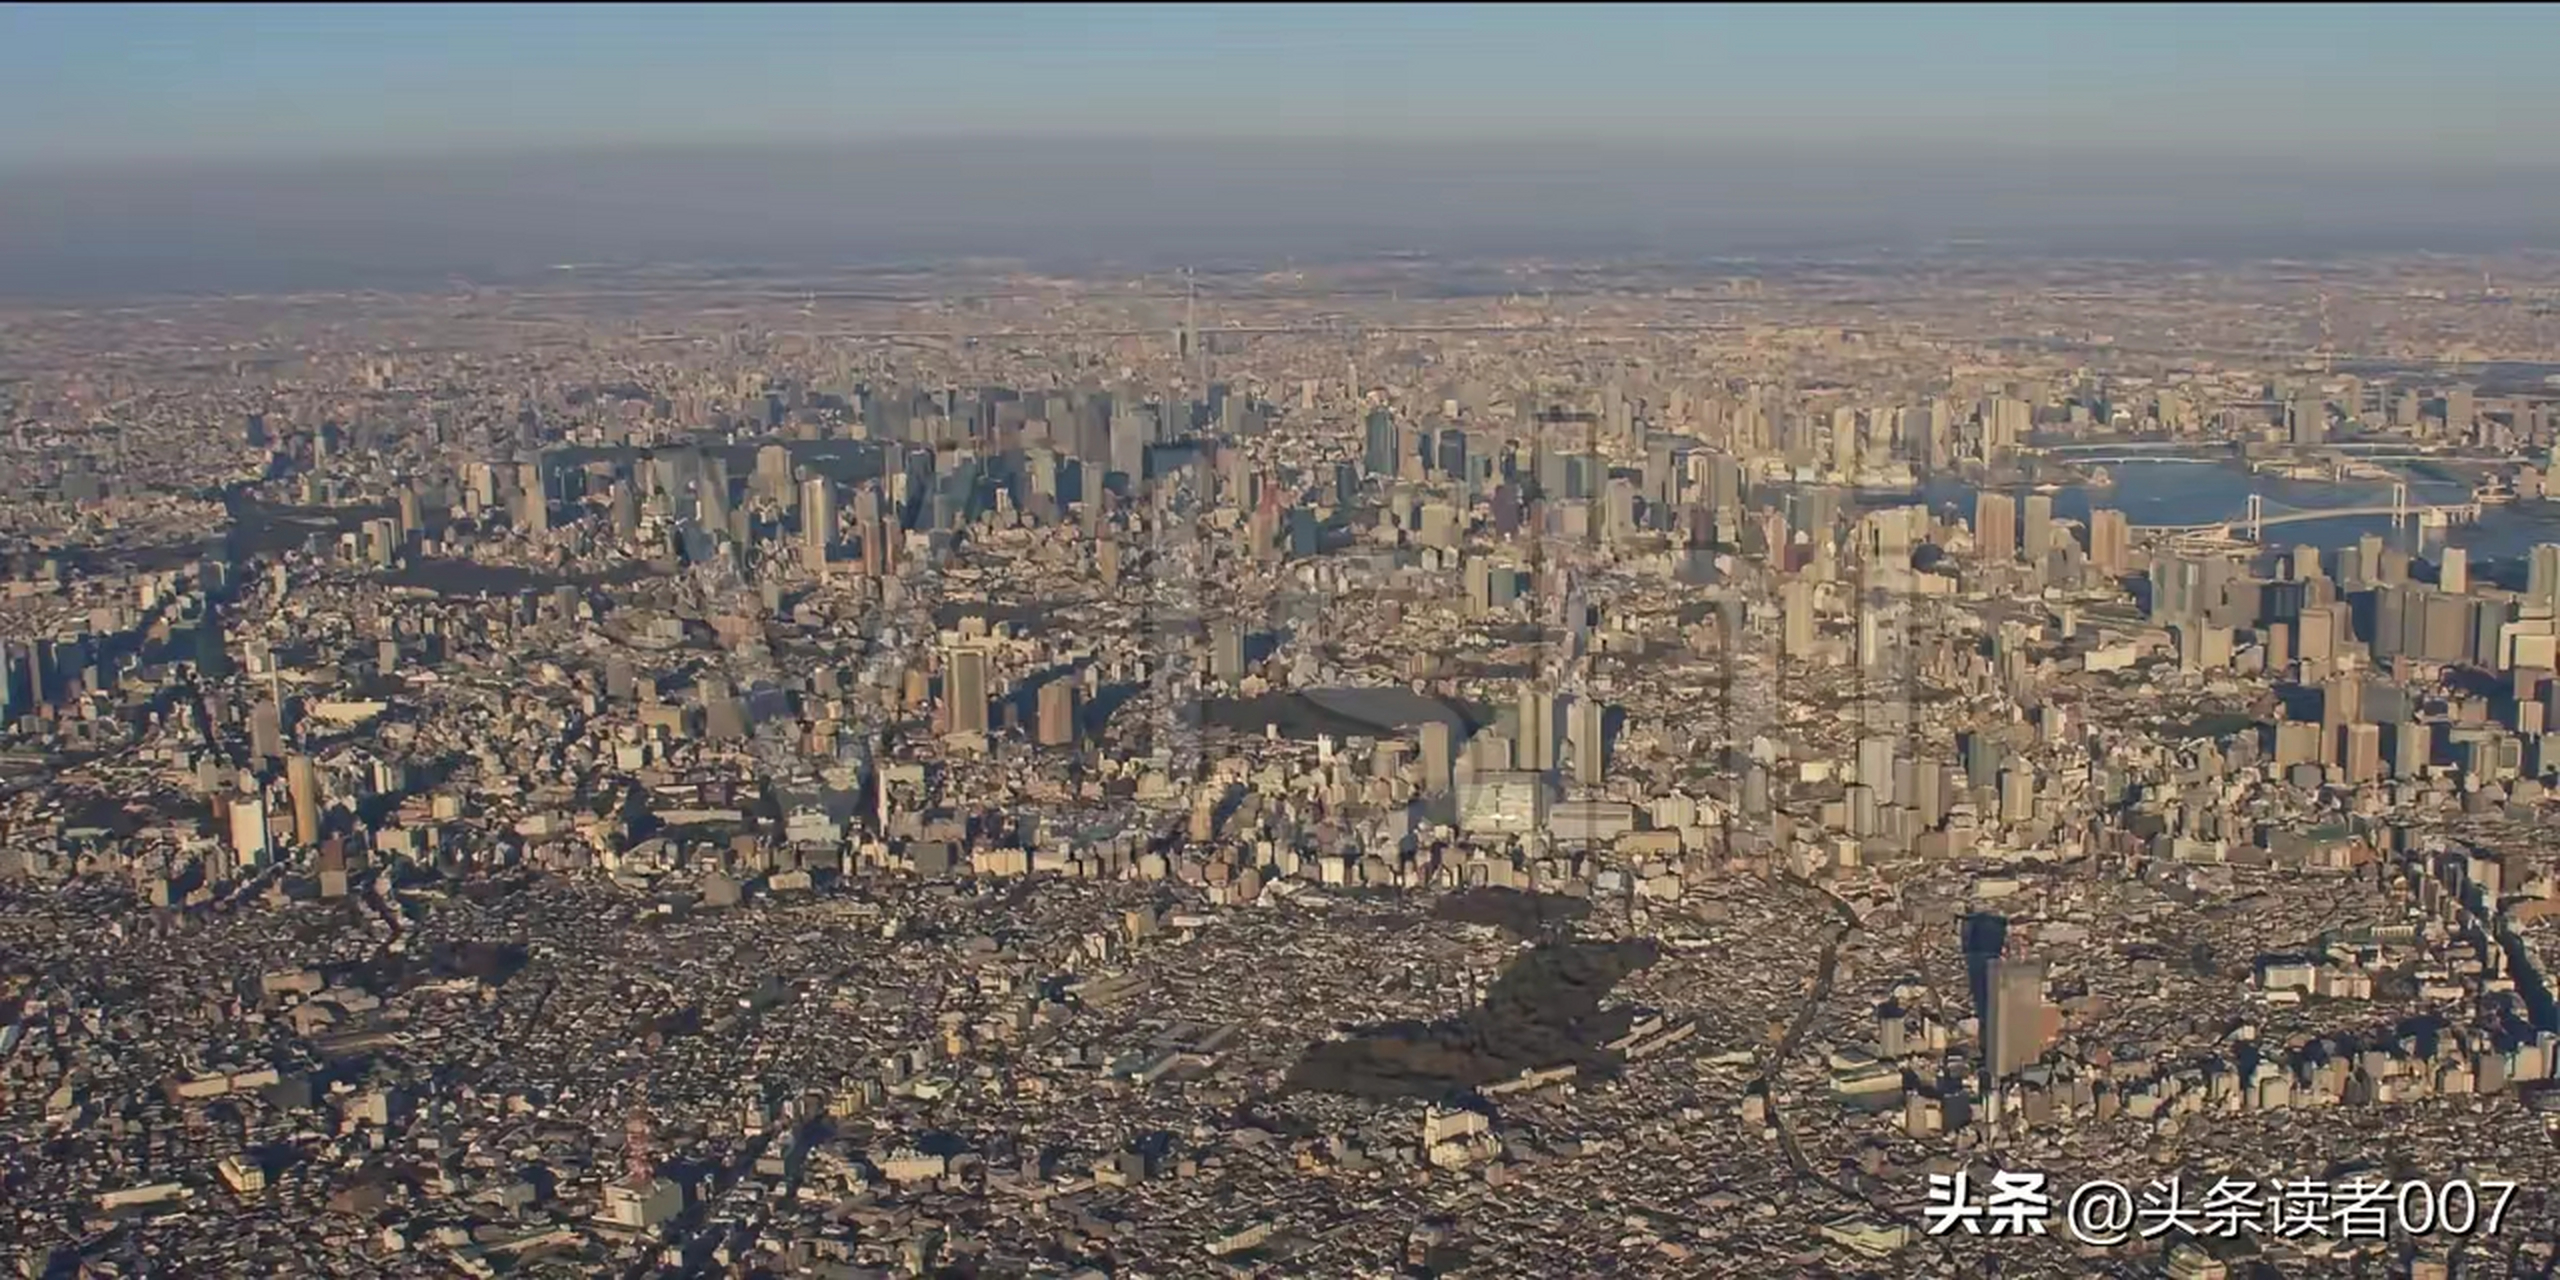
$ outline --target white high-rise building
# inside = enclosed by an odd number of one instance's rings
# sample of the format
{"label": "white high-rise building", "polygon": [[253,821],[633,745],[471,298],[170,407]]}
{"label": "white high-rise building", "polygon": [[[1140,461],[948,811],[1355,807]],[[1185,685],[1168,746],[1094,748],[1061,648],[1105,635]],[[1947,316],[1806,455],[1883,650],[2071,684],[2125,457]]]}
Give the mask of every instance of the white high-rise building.
{"label": "white high-rise building", "polygon": [[244,795],[234,799],[230,809],[231,845],[239,867],[243,872],[265,866],[271,857],[272,847],[265,802],[262,796]]}

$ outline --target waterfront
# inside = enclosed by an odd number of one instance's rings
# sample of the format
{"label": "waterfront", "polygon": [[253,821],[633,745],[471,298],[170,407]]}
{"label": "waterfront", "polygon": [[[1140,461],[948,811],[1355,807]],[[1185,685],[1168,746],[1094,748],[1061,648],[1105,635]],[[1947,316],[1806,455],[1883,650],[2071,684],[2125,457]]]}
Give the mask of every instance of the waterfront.
{"label": "waterfront", "polygon": [[[2269,513],[2389,504],[2392,485],[2375,481],[2315,482],[2251,473],[2237,465],[2182,462],[2128,462],[2108,467],[2113,483],[2108,487],[2066,486],[2053,492],[2055,516],[2085,522],[2093,506],[2121,509],[2134,526],[2189,525],[2242,517],[2252,493],[2262,495]],[[2470,550],[2475,561],[2521,559],[2538,543],[2560,541],[2560,503],[2524,502],[2483,507],[2480,520],[2422,532],[2427,548],[2449,544]],[[2389,516],[2362,515],[2291,523],[2267,532],[2268,546],[2315,545],[2328,549],[2353,545],[2365,533],[2379,533],[2407,550],[2422,533],[2413,526],[2394,531]],[[2412,506],[2468,503],[2471,489],[2465,482],[2411,478],[2407,498]],[[1969,517],[1977,488],[1951,479],[1925,485],[1921,495],[1933,510],[1956,509]],[[2019,485],[2001,487],[2023,501],[2033,490]]]}

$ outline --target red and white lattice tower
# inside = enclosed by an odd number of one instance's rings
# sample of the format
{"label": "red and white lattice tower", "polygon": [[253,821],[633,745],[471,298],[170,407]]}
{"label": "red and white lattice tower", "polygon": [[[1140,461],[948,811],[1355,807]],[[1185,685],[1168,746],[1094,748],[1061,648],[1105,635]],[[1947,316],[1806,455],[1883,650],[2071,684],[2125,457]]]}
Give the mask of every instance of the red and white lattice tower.
{"label": "red and white lattice tower", "polygon": [[656,1175],[651,1149],[651,1129],[644,1089],[637,1094],[627,1119],[625,1148],[626,1176],[633,1187],[647,1187]]}

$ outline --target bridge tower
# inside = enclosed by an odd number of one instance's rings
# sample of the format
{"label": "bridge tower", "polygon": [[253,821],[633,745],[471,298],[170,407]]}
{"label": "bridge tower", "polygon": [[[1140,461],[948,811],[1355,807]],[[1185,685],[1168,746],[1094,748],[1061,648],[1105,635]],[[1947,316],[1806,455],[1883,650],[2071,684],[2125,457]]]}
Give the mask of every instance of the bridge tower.
{"label": "bridge tower", "polygon": [[2251,542],[2262,541],[2263,513],[2263,495],[2253,491],[2248,497],[2246,520],[2246,524]]}
{"label": "bridge tower", "polygon": [[2407,485],[2403,482],[2395,481],[2392,487],[2392,521],[2395,532],[2402,528],[2405,521],[2409,518]]}

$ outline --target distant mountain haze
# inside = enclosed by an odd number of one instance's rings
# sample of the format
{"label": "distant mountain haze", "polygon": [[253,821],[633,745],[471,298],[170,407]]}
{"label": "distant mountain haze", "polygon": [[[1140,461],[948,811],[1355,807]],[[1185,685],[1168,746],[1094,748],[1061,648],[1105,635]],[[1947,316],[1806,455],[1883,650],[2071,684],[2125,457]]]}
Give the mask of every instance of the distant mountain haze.
{"label": "distant mountain haze", "polygon": [[1406,251],[1459,255],[1718,257],[1925,250],[1964,240],[1981,252],[2200,257],[2560,248],[2560,169],[2441,166],[2401,156],[2354,167],[2226,160],[1784,149],[1337,142],[1333,141],[982,140],[855,145],[591,150],[510,156],[20,167],[0,180],[0,293],[63,295],[397,286],[454,276],[493,281],[560,263],[710,262],[784,267],[959,256],[1017,257],[1040,265],[1264,263]]}

